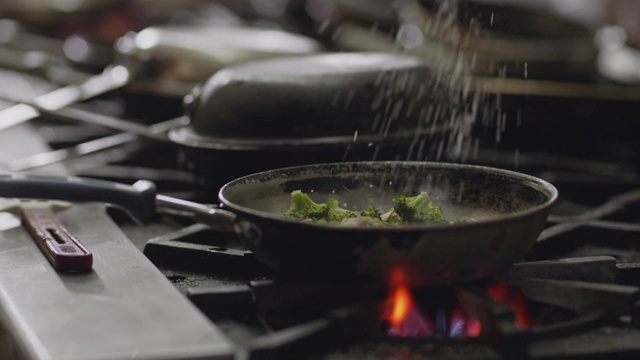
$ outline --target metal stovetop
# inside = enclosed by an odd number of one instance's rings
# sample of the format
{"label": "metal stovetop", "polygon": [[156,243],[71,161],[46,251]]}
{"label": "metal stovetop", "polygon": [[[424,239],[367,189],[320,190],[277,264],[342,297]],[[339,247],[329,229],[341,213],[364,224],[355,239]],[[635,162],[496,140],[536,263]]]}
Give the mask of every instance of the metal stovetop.
{"label": "metal stovetop", "polygon": [[[194,259],[220,258],[225,251],[223,240],[218,247],[175,239],[173,230],[183,234],[195,228],[163,223],[147,227],[116,221],[108,208],[95,204],[79,204],[59,213],[59,217],[94,255],[93,272],[81,274],[64,274],[54,270],[26,231],[9,215],[0,221],[5,227],[0,233],[0,358],[53,359],[188,359],[249,357],[243,343],[258,349],[251,357],[269,357],[271,348],[282,345],[289,354],[300,354],[318,350],[322,358],[341,359],[406,355],[421,358],[497,359],[505,357],[497,346],[479,341],[422,339],[407,343],[388,339],[361,343],[336,350],[323,348],[325,337],[304,337],[308,334],[342,331],[331,319],[319,318],[284,329],[267,329],[268,337],[260,330],[229,325],[248,307],[252,311],[252,295],[246,280],[229,278],[224,271],[214,275],[172,267],[172,253],[162,253],[164,245],[179,245],[184,252],[195,251]],[[525,148],[477,159],[502,168],[519,162],[521,171],[538,170],[536,163],[567,166],[559,171],[536,173],[561,186],[562,202],[555,208],[549,227],[542,240],[529,255],[531,260],[548,259],[545,249],[557,246],[561,257],[613,255],[631,267],[617,269],[623,283],[638,287],[635,265],[639,261],[635,245],[619,253],[603,253],[599,246],[611,238],[608,227],[616,227],[615,238],[637,239],[638,228],[623,228],[620,223],[638,223],[636,201],[630,202],[621,218],[616,213],[596,214],[588,210],[594,205],[606,203],[608,196],[621,194],[638,186],[637,163],[619,167],[599,155],[597,160],[529,153]],[[533,342],[520,344],[519,354],[542,359],[591,356],[637,354],[640,335],[637,324],[609,319],[604,325],[590,323],[588,330],[537,338]],[[594,112],[585,104],[568,106],[564,103],[546,108],[539,107],[534,96],[526,98],[529,108],[523,108],[523,143],[550,138],[548,128],[540,129],[551,123],[556,136],[547,141],[552,150],[566,151],[567,143],[555,139],[573,136],[578,128],[587,134],[587,148],[616,130],[602,132],[601,121],[629,125],[617,112],[611,116],[609,107],[598,107],[604,112]],[[10,161],[50,150],[39,131],[31,123],[0,131],[0,170],[6,171]],[[79,174],[62,165],[52,165],[37,170],[60,176]],[[212,309],[209,300],[220,294],[231,295],[231,304]],[[92,167],[93,174],[110,178],[114,166]],[[625,161],[637,154],[637,145],[633,142],[632,151],[622,150]],[[516,333],[506,341],[522,341],[523,334]],[[246,265],[253,266],[251,258],[240,251]],[[278,293],[266,301],[277,303],[283,294]],[[596,197],[594,203],[580,192]],[[564,197],[571,192],[577,193],[575,198]],[[580,153],[584,148],[575,148],[571,153]],[[505,155],[507,160],[492,162]],[[592,191],[606,186],[607,191]],[[233,304],[240,306],[227,313]],[[262,269],[255,269],[259,278]],[[603,140],[608,144],[621,144]]]}
{"label": "metal stovetop", "polygon": [[[90,273],[66,274],[55,271],[26,231],[10,217],[4,221],[7,228],[0,232],[0,265],[2,272],[0,279],[0,322],[12,338],[12,350],[0,345],[2,351],[17,352],[22,359],[113,359],[148,358],[177,359],[230,358],[235,350],[224,334],[189,302],[139,250],[110,218],[101,204],[78,204],[59,213],[59,217],[94,255],[93,269]],[[12,152],[2,152],[0,168],[6,171],[6,162],[16,156],[44,151],[48,149],[29,124],[0,132],[0,143]],[[65,168],[59,165],[55,170],[56,175],[67,175]]]}

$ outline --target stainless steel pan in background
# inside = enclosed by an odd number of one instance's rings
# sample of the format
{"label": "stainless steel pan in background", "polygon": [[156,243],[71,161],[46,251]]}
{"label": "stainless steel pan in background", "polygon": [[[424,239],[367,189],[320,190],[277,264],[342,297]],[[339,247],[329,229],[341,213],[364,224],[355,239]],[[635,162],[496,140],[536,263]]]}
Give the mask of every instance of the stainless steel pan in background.
{"label": "stainless steel pan in background", "polygon": [[[443,140],[461,124],[453,119],[460,105],[434,72],[417,58],[399,54],[373,53],[322,53],[322,54],[291,56],[250,62],[225,68],[214,75],[197,91],[187,97],[187,115],[171,123],[183,125],[170,131],[168,136],[135,123],[74,108],[51,111],[40,109],[43,114],[56,119],[94,124],[128,132],[142,138],[167,142],[178,147],[185,153],[186,167],[204,179],[207,184],[217,188],[238,177],[259,171],[297,165],[328,162],[433,158],[433,154]],[[14,161],[11,168],[16,171],[24,171],[62,159],[57,152],[49,156],[45,154]],[[77,153],[74,149],[66,153]]]}
{"label": "stainless steel pan in background", "polygon": [[[124,87],[124,96],[146,98],[143,105],[147,112],[156,109],[160,114],[176,107],[179,111],[182,98],[196,86],[224,67],[253,60],[284,56],[291,56],[318,53],[324,50],[321,44],[311,38],[279,30],[236,25],[211,25],[202,24],[186,26],[151,26],[140,31],[122,36],[115,44],[118,51],[115,61],[98,74],[67,70],[68,78],[83,78],[82,83],[72,84],[29,101],[15,97],[13,93],[0,91],[0,98],[20,103],[0,111],[0,129],[4,129],[35,118],[39,115],[47,115],[52,111],[62,111],[68,106]],[[130,107],[127,112],[134,114],[139,111]]]}
{"label": "stainless steel pan in background", "polygon": [[[219,192],[220,207],[193,203],[157,194],[152,182],[140,181],[132,186],[90,179],[64,178],[18,174],[0,176],[0,195],[4,197],[53,199],[84,202],[97,201],[124,207],[135,217],[142,221],[149,221],[156,212],[169,212],[187,215],[216,229],[226,231],[233,229],[257,258],[287,278],[322,281],[376,281],[389,283],[400,279],[405,285],[418,286],[470,281],[492,275],[519,261],[543,229],[550,208],[557,197],[557,189],[547,182],[524,174],[493,168],[469,165],[420,162],[395,162],[391,161],[319,164],[285,168],[252,174],[229,182]],[[372,204],[382,210],[392,207],[392,197],[398,193],[409,195],[427,190],[435,204],[441,208],[444,218],[454,223],[443,225],[409,225],[393,227],[344,226],[291,221],[281,215],[290,207],[290,192],[299,189],[306,192],[318,202],[330,197],[337,198],[343,206],[353,209],[363,209]]]}

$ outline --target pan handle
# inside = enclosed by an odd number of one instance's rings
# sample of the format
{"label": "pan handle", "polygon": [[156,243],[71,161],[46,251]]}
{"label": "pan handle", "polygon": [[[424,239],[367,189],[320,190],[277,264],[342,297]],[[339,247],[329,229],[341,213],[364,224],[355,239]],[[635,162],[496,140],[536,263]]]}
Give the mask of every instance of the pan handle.
{"label": "pan handle", "polygon": [[188,217],[198,222],[205,224],[218,231],[227,232],[240,231],[240,227],[236,226],[236,214],[211,205],[202,204],[158,194],[154,183],[147,180],[140,180],[130,185],[94,179],[74,177],[61,177],[14,173],[0,175],[0,197],[62,200],[72,202],[102,202],[122,208],[133,218],[142,223],[149,223],[158,212]]}
{"label": "pan handle", "polygon": [[237,230],[236,225],[237,218],[235,214],[229,211],[221,209],[214,205],[197,203],[164,195],[156,195],[156,211],[166,213],[188,217],[200,223],[207,225],[216,231],[227,232],[233,232]]}
{"label": "pan handle", "polygon": [[15,198],[46,199],[62,200],[73,202],[102,202],[122,208],[133,218],[142,223],[149,223],[156,214],[156,187],[154,183],[145,180],[141,180],[132,185],[123,184],[94,179],[71,177],[61,177],[16,173],[0,174],[0,197]]}

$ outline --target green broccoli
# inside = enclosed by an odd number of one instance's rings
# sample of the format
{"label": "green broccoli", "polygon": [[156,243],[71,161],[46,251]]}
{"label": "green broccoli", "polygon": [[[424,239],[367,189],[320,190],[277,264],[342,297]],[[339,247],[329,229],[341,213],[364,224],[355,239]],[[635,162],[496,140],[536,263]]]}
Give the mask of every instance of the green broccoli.
{"label": "green broccoli", "polygon": [[285,218],[301,221],[308,220],[319,222],[339,223],[346,219],[351,219],[343,223],[375,225],[379,224],[394,225],[407,222],[418,223],[429,223],[434,224],[447,222],[442,219],[440,209],[434,206],[425,191],[416,196],[410,197],[399,194],[394,197],[394,207],[388,212],[382,215],[379,210],[371,205],[365,210],[356,212],[340,208],[338,200],[330,197],[325,203],[316,203],[306,194],[300,190],[296,190],[291,193],[291,207],[283,214]]}
{"label": "green broccoli", "polygon": [[318,220],[325,220],[329,222],[339,222],[343,220],[343,219],[356,217],[358,215],[354,212],[339,207],[339,204],[337,200],[333,198],[329,198],[325,203],[327,210],[325,217]]}
{"label": "green broccoli", "polygon": [[423,191],[418,196],[409,197],[399,194],[394,197],[394,203],[393,210],[403,221],[408,222],[435,223],[441,223],[445,222],[442,218],[441,212],[439,208],[433,206],[432,202],[427,193]]}
{"label": "green broccoli", "polygon": [[346,218],[357,217],[356,213],[339,207],[336,199],[330,198],[324,203],[319,204],[314,202],[310,197],[299,190],[296,190],[291,193],[291,205],[289,210],[283,214],[285,217],[291,219],[300,220],[311,219],[316,221],[339,222]]}
{"label": "green broccoli", "polygon": [[379,210],[370,204],[367,209],[359,212],[359,216],[366,217],[370,217],[379,220],[381,220],[381,214]]}

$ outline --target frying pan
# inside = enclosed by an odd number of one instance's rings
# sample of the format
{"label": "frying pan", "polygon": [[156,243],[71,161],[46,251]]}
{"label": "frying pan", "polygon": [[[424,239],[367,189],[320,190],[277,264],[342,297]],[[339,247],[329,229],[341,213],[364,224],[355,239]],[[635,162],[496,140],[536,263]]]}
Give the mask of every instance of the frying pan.
{"label": "frying pan", "polygon": [[423,148],[425,153],[431,152],[454,126],[449,123],[459,105],[435,72],[419,59],[409,55],[369,52],[327,53],[254,61],[228,67],[216,73],[196,91],[192,93],[186,105],[186,114],[191,120],[188,125],[169,131],[168,137],[181,147],[195,166],[195,171],[211,184],[219,186],[234,178],[258,171],[297,165],[341,161],[392,160],[404,155],[405,159],[424,158],[426,154],[417,154],[417,147]]}
{"label": "frying pan", "polygon": [[201,24],[193,26],[177,25],[151,26],[139,32],[125,35],[115,44],[120,56],[117,60],[125,64],[134,77],[128,86],[129,90],[172,99],[182,99],[193,87],[206,81],[211,75],[228,66],[255,60],[286,56],[307,55],[324,51],[323,45],[311,38],[281,30],[234,25]]}
{"label": "frying pan", "polygon": [[[138,33],[125,35],[117,43],[118,55],[113,65],[107,67],[100,73],[85,78],[87,74],[74,72],[85,80],[79,85],[73,84],[61,89],[42,95],[30,104],[19,99],[22,103],[0,111],[0,130],[31,120],[41,114],[41,109],[58,110],[75,103],[125,86],[129,95],[150,96],[155,99],[159,97],[163,98],[162,107],[157,101],[150,107],[148,103],[144,104],[146,110],[159,108],[163,112],[175,102],[178,106],[182,99],[194,87],[225,66],[253,60],[282,56],[293,56],[321,52],[324,48],[316,41],[307,37],[278,30],[236,26],[210,25],[199,26],[155,26],[146,28]],[[12,94],[5,94],[9,99],[13,100]]]}
{"label": "frying pan", "polygon": [[[557,189],[547,182],[527,175],[500,169],[469,165],[421,162],[354,162],[319,164],[285,168],[252,174],[229,182],[219,192],[220,207],[197,204],[157,194],[151,182],[141,181],[131,186],[90,179],[45,177],[20,174],[0,176],[0,195],[11,197],[43,198],[73,201],[98,201],[125,207],[135,217],[142,221],[149,221],[157,211],[185,214],[218,230],[234,230],[257,258],[286,277],[309,280],[338,281],[356,281],[371,280],[388,283],[400,281],[409,286],[431,285],[474,280],[491,275],[519,260],[536,239],[543,228],[550,208],[557,197]],[[290,192],[299,188],[317,201],[324,201],[328,197],[336,197],[342,206],[352,209],[363,209],[370,205],[383,209],[392,207],[392,197],[398,193],[409,195],[427,190],[435,204],[441,208],[444,218],[455,223],[442,225],[415,224],[395,227],[366,227],[300,222],[286,219],[281,215],[290,207]]]}
{"label": "frying pan", "polygon": [[[392,160],[404,155],[405,160],[426,158],[436,152],[443,139],[459,125],[451,124],[457,104],[433,71],[417,58],[400,54],[372,53],[323,53],[310,55],[285,56],[272,59],[257,60],[224,68],[211,77],[200,89],[186,98],[188,123],[169,131],[167,139],[163,134],[151,133],[145,127],[106,116],[69,108],[52,111],[37,108],[44,115],[58,119],[95,124],[133,133],[146,139],[169,142],[184,151],[188,170],[196,173],[210,185],[219,188],[232,179],[259,171],[296,165],[342,161]],[[25,161],[20,161],[18,170],[24,170]],[[35,164],[50,163],[39,158]]]}

